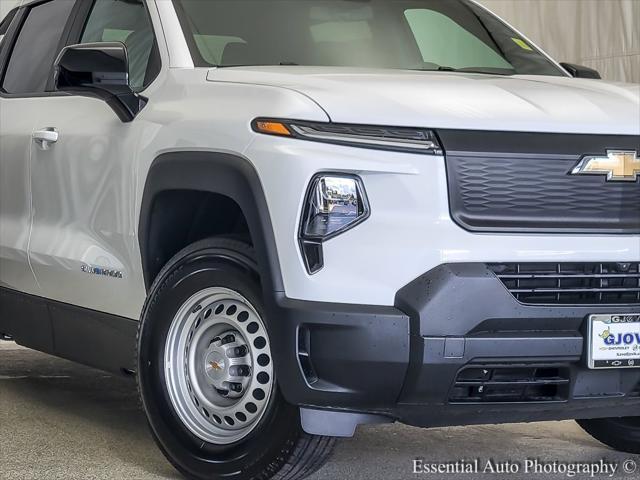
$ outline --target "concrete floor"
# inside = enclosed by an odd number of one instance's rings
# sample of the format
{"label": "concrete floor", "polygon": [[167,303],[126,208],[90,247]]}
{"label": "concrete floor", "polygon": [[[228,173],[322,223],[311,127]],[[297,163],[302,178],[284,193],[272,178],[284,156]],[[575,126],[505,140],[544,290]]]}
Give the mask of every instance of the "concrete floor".
{"label": "concrete floor", "polygon": [[[18,347],[11,343],[0,342],[0,480],[175,479],[179,478],[154,445],[139,407],[133,382]],[[611,451],[589,437],[572,422],[525,425],[489,426],[425,430],[395,425],[362,429],[354,439],[341,441],[331,461],[311,480],[398,480],[422,478],[475,479],[478,475],[468,474],[442,476],[435,474],[416,475],[412,473],[414,459],[423,458],[430,463],[480,458],[484,464],[487,460],[521,462],[531,457],[551,460],[587,462],[605,459],[623,464],[628,458],[640,464],[640,458]],[[489,475],[493,478],[566,478],[566,475]],[[619,474],[615,478],[640,478],[640,475]]]}

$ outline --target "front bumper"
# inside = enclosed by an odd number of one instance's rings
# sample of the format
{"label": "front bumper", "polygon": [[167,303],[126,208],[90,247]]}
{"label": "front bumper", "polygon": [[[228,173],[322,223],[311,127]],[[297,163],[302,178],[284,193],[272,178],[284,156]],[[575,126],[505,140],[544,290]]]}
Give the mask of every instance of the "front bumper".
{"label": "front bumper", "polygon": [[[590,314],[638,313],[640,306],[527,306],[518,302],[485,264],[472,263],[443,265],[421,276],[398,292],[394,308],[308,302],[278,298],[272,305],[274,356],[283,394],[292,403],[307,408],[375,414],[416,426],[438,426],[539,421],[564,419],[632,416],[640,414],[640,369],[591,371],[586,366],[586,320]],[[483,371],[496,372],[497,383],[476,376]],[[486,394],[497,386],[495,395]]]}

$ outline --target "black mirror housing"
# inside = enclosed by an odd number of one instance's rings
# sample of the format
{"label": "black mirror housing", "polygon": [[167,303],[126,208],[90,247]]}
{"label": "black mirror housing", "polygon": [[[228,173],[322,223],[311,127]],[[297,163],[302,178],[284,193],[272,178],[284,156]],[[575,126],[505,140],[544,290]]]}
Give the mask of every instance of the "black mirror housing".
{"label": "black mirror housing", "polygon": [[568,63],[561,63],[560,65],[571,74],[574,78],[597,79],[601,79],[602,77],[598,71],[585,66]]}
{"label": "black mirror housing", "polygon": [[146,104],[147,100],[133,91],[129,85],[129,70],[127,50],[125,44],[118,42],[103,42],[71,45],[64,48],[55,62],[55,87],[57,91],[66,92],[102,99],[111,107],[123,122],[131,122],[138,114]]}

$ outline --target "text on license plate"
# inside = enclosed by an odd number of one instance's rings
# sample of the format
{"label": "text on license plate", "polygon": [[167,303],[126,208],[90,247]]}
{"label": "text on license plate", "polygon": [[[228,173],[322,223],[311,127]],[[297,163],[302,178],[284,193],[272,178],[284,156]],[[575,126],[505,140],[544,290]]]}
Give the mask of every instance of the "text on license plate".
{"label": "text on license plate", "polygon": [[589,367],[593,369],[610,368],[633,368],[640,367],[640,314],[619,314],[617,315],[592,315],[589,319],[589,336],[590,340]]}

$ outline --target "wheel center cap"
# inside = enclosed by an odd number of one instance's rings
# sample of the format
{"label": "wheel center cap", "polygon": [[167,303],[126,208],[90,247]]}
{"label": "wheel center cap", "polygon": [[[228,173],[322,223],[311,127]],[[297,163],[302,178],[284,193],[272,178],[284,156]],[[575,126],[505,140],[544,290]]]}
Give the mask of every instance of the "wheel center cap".
{"label": "wheel center cap", "polygon": [[225,356],[221,352],[213,351],[206,356],[205,363],[205,370],[208,376],[212,380],[219,380],[226,377],[227,364]]}

